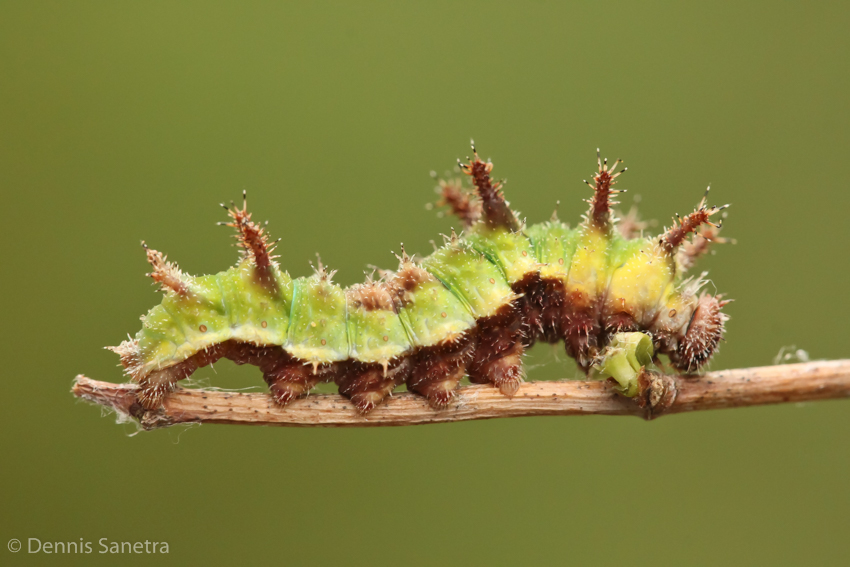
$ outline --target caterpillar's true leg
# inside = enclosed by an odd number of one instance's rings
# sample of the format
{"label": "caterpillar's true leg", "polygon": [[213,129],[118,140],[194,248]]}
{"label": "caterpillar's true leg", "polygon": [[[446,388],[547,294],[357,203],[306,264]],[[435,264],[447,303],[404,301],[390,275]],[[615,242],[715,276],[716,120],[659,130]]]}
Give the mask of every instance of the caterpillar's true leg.
{"label": "caterpillar's true leg", "polygon": [[345,369],[336,375],[335,379],[341,394],[350,398],[357,409],[362,413],[367,413],[373,409],[400,384],[404,383],[410,374],[413,366],[411,357],[405,357],[389,363],[386,367],[379,363],[369,364],[354,361],[347,363]]}
{"label": "caterpillar's true leg", "polygon": [[426,397],[431,405],[438,409],[447,406],[454,397],[454,391],[466,372],[466,366],[470,361],[473,351],[474,343],[470,337],[462,337],[452,341],[421,349],[415,356],[414,365],[411,375],[407,381],[407,385],[410,390]]}
{"label": "caterpillar's true leg", "polygon": [[504,395],[511,396],[515,394],[522,381],[522,356],[523,352],[521,319],[517,310],[509,305],[495,315],[479,322],[479,337],[468,372],[471,381],[475,383],[489,383],[499,388]]}

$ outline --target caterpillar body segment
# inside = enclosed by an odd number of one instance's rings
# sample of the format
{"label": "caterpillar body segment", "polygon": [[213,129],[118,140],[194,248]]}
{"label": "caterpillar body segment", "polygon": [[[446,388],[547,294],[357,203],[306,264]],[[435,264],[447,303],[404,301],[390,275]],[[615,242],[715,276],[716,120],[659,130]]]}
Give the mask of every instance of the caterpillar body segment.
{"label": "caterpillar body segment", "polygon": [[371,410],[402,383],[437,407],[450,404],[461,378],[498,387],[507,396],[515,394],[523,379],[522,358],[526,348],[538,341],[561,342],[583,369],[617,368],[618,392],[635,396],[636,355],[628,349],[664,354],[680,371],[695,371],[711,357],[723,335],[725,299],[701,293],[703,277],[683,279],[683,273],[717,236],[718,227],[709,218],[723,208],[705,206],[704,199],[695,211],[677,222],[660,237],[637,237],[617,229],[612,209],[618,172],[599,157],[588,213],[575,229],[556,219],[526,227],[504,198],[501,183],[491,180],[492,163],[480,160],[477,154],[461,167],[474,191],[466,192],[460,182],[441,182],[442,199],[463,222],[466,230],[460,237],[453,232],[442,247],[418,263],[403,252],[397,269],[343,290],[320,262],[313,275],[294,279],[279,268],[265,228],[252,221],[246,204],[226,208],[243,254],[236,265],[221,273],[196,277],[185,274],[162,254],[145,246],[152,277],[164,290],[163,301],[144,316],[141,331],[114,348],[129,376],[140,385],[138,400],[145,409],[157,409],[179,380],[222,358],[259,367],[275,401],[282,405],[307,393],[320,382],[334,382],[362,413]]}
{"label": "caterpillar body segment", "polygon": [[349,356],[362,363],[383,363],[401,356],[408,352],[412,347],[408,332],[396,306],[390,287],[383,282],[374,282],[365,284],[356,285],[346,291],[346,307]]}

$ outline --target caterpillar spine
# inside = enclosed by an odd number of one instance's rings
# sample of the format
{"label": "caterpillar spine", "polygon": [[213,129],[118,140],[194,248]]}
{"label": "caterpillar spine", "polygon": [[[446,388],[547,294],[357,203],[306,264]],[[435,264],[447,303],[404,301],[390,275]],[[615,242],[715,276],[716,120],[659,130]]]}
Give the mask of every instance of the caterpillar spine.
{"label": "caterpillar spine", "polygon": [[[457,385],[465,375],[474,383],[490,383],[507,396],[514,395],[523,379],[522,360],[525,350],[537,341],[564,342],[567,353],[584,369],[622,368],[629,378],[617,377],[621,394],[635,396],[633,367],[649,353],[665,354],[679,371],[696,371],[710,359],[723,335],[726,316],[721,311],[727,300],[700,292],[704,279],[682,276],[717,237],[720,226],[709,219],[726,207],[706,207],[705,196],[693,213],[678,219],[659,237],[636,236],[637,217],[632,214],[631,225],[618,232],[612,210],[618,177],[626,171],[597,155],[597,170],[589,184],[594,191],[581,224],[575,229],[556,219],[526,227],[504,198],[502,183],[491,179],[493,163],[481,161],[473,145],[473,156],[459,166],[472,184],[469,192],[458,181],[440,182],[441,200],[463,223],[464,233],[451,235],[433,254],[417,262],[402,249],[397,270],[345,289],[332,282],[334,273],[318,262],[312,276],[294,279],[279,267],[265,228],[252,220],[244,193],[242,207],[226,206],[232,228],[243,252],[237,264],[224,272],[203,276],[188,276],[159,252],[145,246],[152,277],[164,291],[163,301],[142,318],[142,330],[113,349],[130,377],[139,384],[138,401],[145,409],[156,409],[180,380],[223,357],[259,367],[275,401],[282,405],[309,392],[319,382],[333,381],[361,412],[369,412],[402,383],[438,408],[451,403]],[[624,348],[641,349],[623,359]]]}

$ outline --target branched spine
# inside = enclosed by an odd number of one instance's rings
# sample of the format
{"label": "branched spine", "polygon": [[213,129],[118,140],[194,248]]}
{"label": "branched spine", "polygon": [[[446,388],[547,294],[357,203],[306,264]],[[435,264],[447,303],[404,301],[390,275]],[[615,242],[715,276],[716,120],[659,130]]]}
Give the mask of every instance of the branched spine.
{"label": "branched spine", "polygon": [[146,275],[151,278],[160,285],[163,290],[170,290],[180,295],[186,295],[188,292],[188,285],[186,284],[184,275],[174,262],[167,262],[167,256],[156,250],[149,248],[143,240],[142,245],[146,253],[147,260],[152,267],[152,271]]}
{"label": "branched spine", "polygon": [[493,182],[490,175],[493,168],[492,162],[483,162],[479,157],[473,143],[473,158],[469,159],[469,163],[459,163],[462,171],[471,177],[473,183],[482,202],[483,218],[489,227],[503,227],[515,231],[519,229],[520,224],[515,215],[510,209],[502,191],[503,181]]}
{"label": "branched spine", "polygon": [[247,211],[247,198],[246,191],[243,191],[243,206],[240,210],[232,201],[230,207],[221,204],[233,221],[219,224],[237,229],[237,234],[233,236],[237,239],[239,247],[243,248],[245,254],[252,258],[259,272],[266,273],[272,266],[276,257],[272,255],[276,245],[277,241],[270,244],[265,228],[251,220],[252,214]]}
{"label": "branched spine", "polygon": [[709,220],[711,216],[729,207],[729,205],[707,207],[705,203],[710,187],[706,191],[704,196],[697,208],[694,212],[681,219],[678,214],[673,220],[673,224],[659,240],[660,245],[671,255],[675,253],[679,246],[683,244],[688,234],[692,233],[696,233],[700,226],[704,224],[719,230],[722,226],[722,220],[718,223],[714,223]]}
{"label": "branched spine", "polygon": [[612,205],[619,204],[610,197],[625,192],[624,190],[611,189],[616,184],[616,180],[627,168],[615,173],[614,169],[623,161],[619,158],[609,166],[607,158],[601,159],[599,149],[597,149],[597,156],[598,170],[593,177],[594,184],[584,179],[584,183],[594,189],[594,196],[587,202],[591,205],[588,215],[588,222],[598,228],[606,231],[610,229],[612,225],[611,211]]}
{"label": "branched spine", "polygon": [[438,188],[441,198],[437,203],[438,206],[448,206],[450,209],[450,213],[459,218],[463,224],[464,229],[468,229],[478,221],[482,215],[482,201],[478,199],[473,199],[473,195],[464,191],[459,179],[453,180],[440,180]]}

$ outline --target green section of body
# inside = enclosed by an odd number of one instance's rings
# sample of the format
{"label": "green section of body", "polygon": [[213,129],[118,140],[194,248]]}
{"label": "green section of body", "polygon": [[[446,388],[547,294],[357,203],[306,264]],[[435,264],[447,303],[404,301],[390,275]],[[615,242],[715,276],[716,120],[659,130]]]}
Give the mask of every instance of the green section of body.
{"label": "green section of body", "polygon": [[295,281],[289,332],[284,348],[295,357],[309,362],[326,363],[344,360],[349,356],[348,338],[346,328],[346,304],[344,292],[338,285],[332,283],[325,277],[316,274],[308,278],[300,278]]}
{"label": "green section of body", "polygon": [[575,300],[589,307],[602,300],[602,316],[627,313],[644,329],[658,320],[662,311],[666,314],[674,313],[668,324],[668,328],[681,328],[684,316],[689,316],[695,301],[680,290],[674,257],[666,253],[653,238],[626,239],[614,231],[606,231],[585,225],[572,230],[562,223],[554,221],[531,226],[528,231],[535,257],[543,266],[539,269],[543,279],[559,279],[565,283],[567,293]]}
{"label": "green section of body", "polygon": [[536,272],[538,267],[529,238],[520,232],[515,232],[503,227],[491,227],[484,223],[480,223],[474,227],[466,239],[472,247],[486,257],[499,268],[508,284],[512,285],[523,279],[527,274]]}
{"label": "green section of body", "polygon": [[349,302],[347,316],[347,331],[350,348],[349,355],[352,359],[367,363],[377,363],[391,360],[409,351],[412,345],[400,316],[393,309],[380,309],[368,310],[361,305],[356,306]]}
{"label": "green section of body", "polygon": [[298,359],[319,364],[353,359],[369,363],[384,362],[403,355],[416,347],[426,347],[457,338],[475,326],[476,320],[493,315],[517,297],[510,287],[530,274],[563,281],[569,300],[590,306],[601,305],[602,315],[628,313],[644,328],[651,323],[659,330],[681,328],[693,311],[696,299],[677,282],[675,260],[652,239],[625,240],[616,233],[585,225],[571,230],[562,222],[552,221],[531,226],[523,233],[477,225],[466,238],[456,239],[423,260],[422,268],[433,277],[424,277],[398,301],[393,309],[370,309],[347,302],[344,290],[321,274],[294,280],[274,266],[271,270],[272,282],[261,282],[249,260],[216,275],[187,278],[189,292],[183,295],[168,291],[161,304],[149,312],[137,337],[143,373],[175,364],[210,346],[232,339],[259,345],[279,345]]}
{"label": "green section of body", "polygon": [[597,298],[602,296],[607,283],[609,271],[609,259],[610,231],[602,230],[593,226],[585,225],[578,228],[576,247],[570,263],[570,267],[566,282],[567,291],[581,307],[592,305]]}
{"label": "green section of body", "polygon": [[636,239],[627,241],[619,238],[613,247],[611,255],[612,275],[607,287],[606,303],[603,310],[607,313],[628,312],[640,326],[646,327],[654,320],[663,301],[673,290],[676,273],[675,259],[664,251],[653,239]]}
{"label": "green section of body", "polygon": [[409,293],[399,310],[399,314],[412,345],[423,347],[432,346],[460,336],[474,326],[476,321],[464,304],[437,278],[432,277],[418,284],[415,290]]}
{"label": "green section of body", "polygon": [[541,264],[540,271],[541,277],[545,279],[557,279],[566,281],[578,241],[579,230],[570,230],[566,224],[556,221],[552,221],[531,226],[527,232],[532,246],[533,253],[537,261]]}
{"label": "green section of body", "polygon": [[441,281],[463,304],[472,316],[477,319],[494,315],[500,308],[513,300],[515,296],[498,266],[467,243],[461,241],[443,247],[424,260],[423,267]]}
{"label": "green section of body", "polygon": [[281,344],[286,338],[289,329],[290,313],[293,302],[293,282],[287,273],[274,268],[270,271],[274,280],[270,282],[262,282],[258,277],[252,264],[243,261],[235,268],[224,272],[219,278],[222,298],[229,322],[230,338],[259,345]]}
{"label": "green section of body", "polygon": [[254,268],[245,261],[219,274],[188,278],[187,294],[166,293],[161,304],[153,308],[143,319],[143,327],[135,337],[139,344],[139,352],[145,373],[180,362],[205,349],[231,339],[235,339],[262,345],[282,344],[287,335],[292,297],[292,281],[287,273],[273,267],[270,282],[262,283],[254,276]]}

